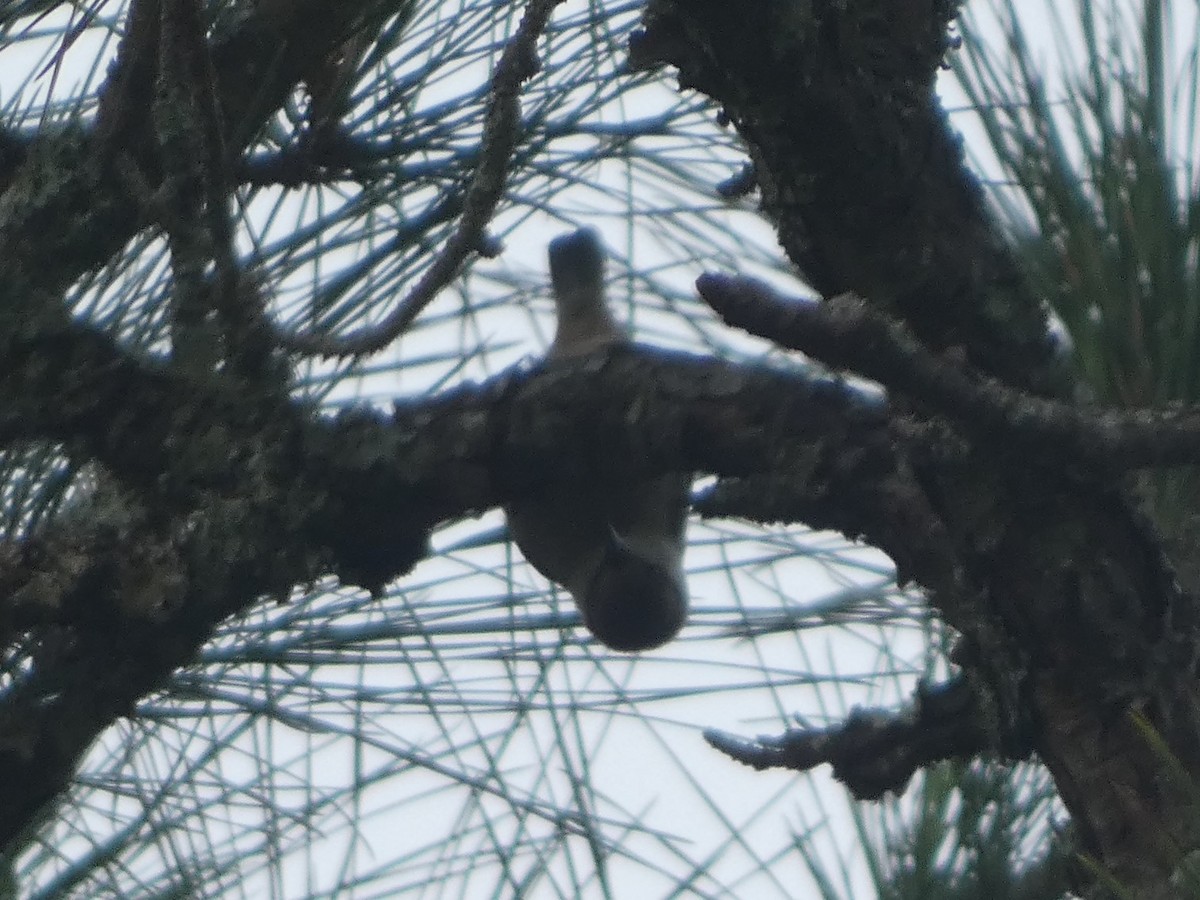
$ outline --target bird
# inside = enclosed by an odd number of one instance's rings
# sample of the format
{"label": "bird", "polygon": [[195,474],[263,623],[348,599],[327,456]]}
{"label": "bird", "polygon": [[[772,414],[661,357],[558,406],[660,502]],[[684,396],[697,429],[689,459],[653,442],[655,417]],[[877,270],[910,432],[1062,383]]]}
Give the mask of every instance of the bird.
{"label": "bird", "polygon": [[[659,647],[671,640],[683,626],[688,612],[688,591],[682,563],[691,483],[690,473],[673,473],[621,484],[585,477],[544,481],[505,505],[509,532],[527,561],[546,578],[564,587],[571,594],[590,633],[611,650],[634,653]],[[546,354],[549,360],[567,360],[630,341],[628,333],[613,318],[606,302],[604,280],[605,251],[595,229],[582,228],[551,240],[548,255],[557,319],[555,337]]]}

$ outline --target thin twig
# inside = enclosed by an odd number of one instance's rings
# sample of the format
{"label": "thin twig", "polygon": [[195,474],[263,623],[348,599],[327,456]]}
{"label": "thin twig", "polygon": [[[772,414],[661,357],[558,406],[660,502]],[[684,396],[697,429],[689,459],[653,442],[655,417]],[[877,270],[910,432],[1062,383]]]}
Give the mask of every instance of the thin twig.
{"label": "thin twig", "polygon": [[491,97],[484,121],[479,164],[466,191],[463,214],[456,229],[424,275],[399,304],[383,321],[341,337],[317,334],[279,335],[277,339],[280,346],[288,351],[329,356],[350,356],[376,352],[398,337],[459,272],[469,256],[486,248],[484,232],[505,189],[510,161],[520,130],[519,94],[522,83],[539,71],[536,43],[546,26],[552,11],[563,0],[530,0],[519,26],[503,52],[493,74],[490,90]]}

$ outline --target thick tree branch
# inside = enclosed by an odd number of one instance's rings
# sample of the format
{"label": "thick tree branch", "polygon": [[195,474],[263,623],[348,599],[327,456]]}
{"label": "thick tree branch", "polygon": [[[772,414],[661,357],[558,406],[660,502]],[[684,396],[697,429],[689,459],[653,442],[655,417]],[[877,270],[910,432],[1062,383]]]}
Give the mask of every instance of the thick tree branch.
{"label": "thick tree branch", "polygon": [[[873,535],[898,558],[911,560],[911,575],[940,588],[953,583],[953,562],[934,518],[915,527],[912,506],[920,492],[897,451],[884,408],[835,383],[691,356],[631,348],[506,376],[429,399],[400,404],[390,417],[362,410],[323,422],[307,407],[266,394],[255,400],[237,378],[200,380],[130,354],[80,324],[17,343],[0,366],[0,388],[14,400],[0,411],[0,436],[6,441],[52,439],[84,458],[95,458],[123,491],[101,493],[0,560],[0,580],[9,598],[0,623],[28,649],[34,667],[0,698],[0,789],[10,801],[0,845],[67,782],[77,759],[100,731],[190,660],[218,622],[267,594],[281,597],[328,572],[376,592],[425,554],[427,533],[442,521],[481,511],[546,479],[581,472],[617,481],[669,471],[709,471],[729,476],[784,475],[838,512],[848,528]],[[904,485],[905,503],[888,497]]]}
{"label": "thick tree branch", "polygon": [[678,66],[681,86],[698,89],[722,105],[723,113],[747,142],[765,211],[778,225],[782,245],[812,286],[826,297],[850,291],[907,322],[922,341],[938,351],[962,346],[974,367],[1039,394],[1061,390],[1039,301],[1025,289],[1010,253],[992,228],[978,182],[963,166],[961,142],[949,127],[932,87],[939,66],[951,46],[946,29],[959,8],[956,0],[873,0],[851,3],[823,0],[800,4],[760,4],[749,7],[712,0],[651,0],[643,17],[644,29],[630,44],[630,64],[635,68]]}
{"label": "thick tree branch", "polygon": [[[678,66],[681,84],[712,96],[746,141],[765,210],[778,224],[782,245],[817,291],[827,297],[852,292],[882,312],[900,319],[932,354],[961,357],[969,368],[1033,395],[1067,397],[1071,386],[1056,364],[1039,300],[1027,290],[999,232],[992,227],[979,186],[963,165],[961,148],[932,89],[937,67],[950,46],[945,28],[959,5],[951,0],[814,0],[810,3],[737,5],[710,0],[650,0],[630,56],[633,67]],[[1200,693],[1196,688],[1200,643],[1198,600],[1180,590],[1156,533],[1114,481],[1075,461],[1042,454],[998,431],[968,436],[970,466],[917,465],[917,477],[964,567],[961,581],[980,590],[942,613],[967,639],[961,664],[977,686],[995,737],[1026,733],[1054,776],[1083,846],[1129,886],[1157,897],[1184,852],[1200,843],[1195,818],[1156,755],[1134,729],[1116,726],[1136,711],[1148,720],[1192,777],[1200,777]]]}
{"label": "thick tree branch", "polygon": [[[71,126],[56,135],[40,135],[35,150],[26,151],[5,185],[0,231],[0,339],[10,333],[27,334],[41,322],[53,323],[64,315],[63,293],[85,272],[103,264],[147,223],[143,199],[130,190],[123,172],[130,164],[147,175],[152,187],[160,174],[149,112],[153,107],[154,65],[159,4],[153,0],[132,3],[126,33],[115,64],[101,92],[96,122],[90,129]],[[232,158],[239,155],[315,59],[335,51],[355,29],[388,13],[376,0],[353,0],[332,4],[319,0],[295,0],[285,3],[249,4],[239,8],[239,20],[210,40],[215,105],[221,110],[225,150]]]}
{"label": "thick tree branch", "polygon": [[998,381],[967,370],[952,355],[934,356],[898,321],[886,317],[852,294],[818,302],[784,297],[756,279],[707,274],[696,282],[701,295],[727,323],[804,353],[833,367],[850,370],[953,420],[980,441],[998,437],[1015,441],[1033,453],[1051,453],[1065,463],[1093,465],[1098,471],[1200,463],[1200,411],[1192,409],[1107,412],[1025,394]]}

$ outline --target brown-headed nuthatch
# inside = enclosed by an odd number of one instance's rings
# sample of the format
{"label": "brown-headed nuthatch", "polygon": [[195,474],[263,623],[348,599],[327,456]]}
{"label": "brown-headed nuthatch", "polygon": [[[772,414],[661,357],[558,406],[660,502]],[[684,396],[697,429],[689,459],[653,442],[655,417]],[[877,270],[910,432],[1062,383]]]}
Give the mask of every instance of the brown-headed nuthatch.
{"label": "brown-headed nuthatch", "polygon": [[[661,646],[675,636],[686,619],[688,601],[682,559],[691,480],[690,475],[674,474],[625,484],[598,483],[596,479],[546,484],[506,505],[506,513],[511,534],[527,560],[546,577],[564,586],[572,595],[591,634],[611,649],[632,652]],[[582,229],[551,241],[549,248],[551,278],[557,309],[557,331],[547,356],[555,360],[583,354],[629,339],[607,309],[604,291],[604,250],[594,230]]]}

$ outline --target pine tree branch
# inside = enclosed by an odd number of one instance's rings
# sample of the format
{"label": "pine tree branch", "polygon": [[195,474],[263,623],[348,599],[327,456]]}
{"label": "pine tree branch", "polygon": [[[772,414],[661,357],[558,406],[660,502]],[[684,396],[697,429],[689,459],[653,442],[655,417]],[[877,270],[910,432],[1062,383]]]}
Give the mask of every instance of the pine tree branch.
{"label": "pine tree branch", "polygon": [[968,370],[952,354],[934,355],[920,343],[902,323],[892,320],[852,295],[842,295],[820,302],[785,297],[756,279],[710,274],[701,276],[696,285],[702,297],[728,323],[830,365],[876,381],[888,389],[949,418],[978,440],[1006,440],[1033,453],[1053,454],[1060,461],[1092,466],[1100,473],[1156,466],[1200,464],[1200,413],[1197,409],[1104,411],[1025,394],[996,380]]}
{"label": "pine tree branch", "polygon": [[741,739],[716,730],[705,731],[707,743],[738,761],[759,770],[776,767],[806,772],[826,762],[832,765],[835,777],[846,785],[857,799],[876,800],[888,792],[901,793],[916,770],[947,759],[969,759],[989,748],[988,730],[967,678],[960,677],[936,686],[920,685],[911,707],[903,711],[854,709],[844,722],[829,728],[796,728],[778,736],[761,736],[752,740]]}
{"label": "pine tree branch", "polygon": [[456,277],[471,254],[495,255],[484,233],[504,193],[511,157],[521,135],[520,86],[540,70],[536,46],[553,10],[563,0],[531,0],[516,32],[507,44],[493,73],[478,163],[466,192],[463,212],[457,228],[434,259],[429,269],[383,321],[348,335],[335,337],[326,335],[277,335],[278,345],[292,352],[330,356],[360,355],[378,351],[401,335],[428,304]]}

